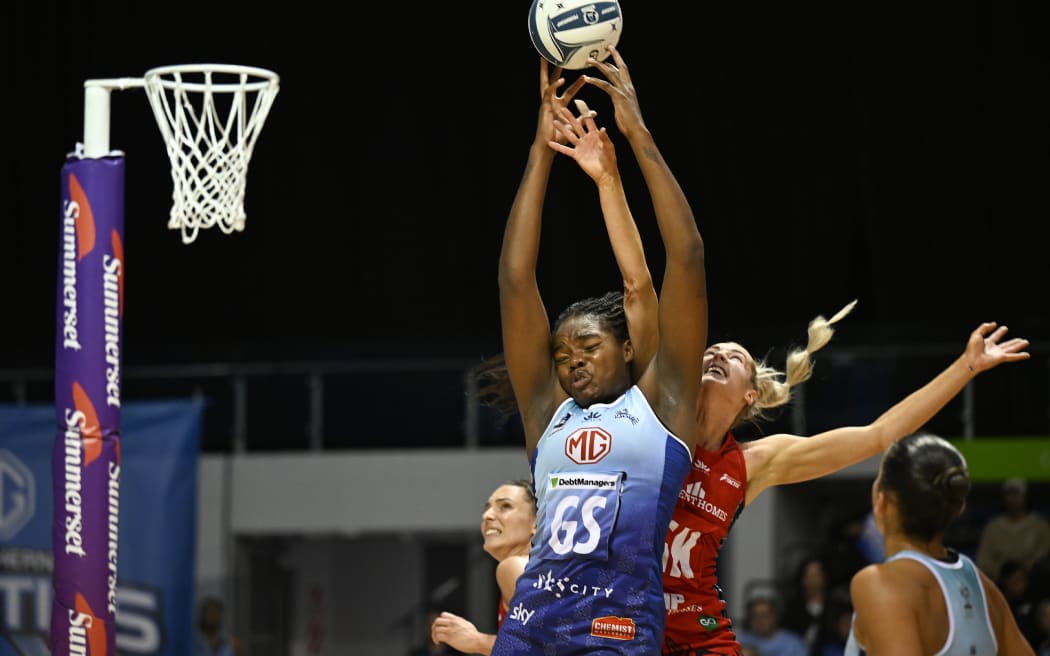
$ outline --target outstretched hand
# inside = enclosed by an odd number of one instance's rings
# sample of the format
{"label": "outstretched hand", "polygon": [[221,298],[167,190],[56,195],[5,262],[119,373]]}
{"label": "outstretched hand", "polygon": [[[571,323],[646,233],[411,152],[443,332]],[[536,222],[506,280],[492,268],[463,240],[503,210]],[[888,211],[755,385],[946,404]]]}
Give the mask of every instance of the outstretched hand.
{"label": "outstretched hand", "polygon": [[605,80],[595,77],[584,75],[581,79],[586,83],[600,88],[609,95],[613,103],[616,123],[621,133],[629,139],[638,131],[645,128],[636,92],[627,67],[622,57],[614,45],[607,46],[614,64],[609,63],[609,58],[603,61],[599,61],[593,58],[588,58],[588,64],[598,69],[605,76]]}
{"label": "outstretched hand", "polygon": [[975,374],[992,368],[1004,362],[1011,362],[1029,359],[1030,354],[1023,350],[1029,345],[1029,340],[1022,338],[1013,338],[1001,343],[1000,341],[1008,330],[1007,326],[997,326],[997,322],[987,322],[982,324],[971,333],[965,352],[965,359],[971,371]]}
{"label": "outstretched hand", "polygon": [[583,170],[596,182],[601,182],[605,176],[618,176],[617,163],[615,149],[604,127],[600,128],[596,125],[594,118],[597,114],[589,109],[583,101],[577,99],[576,103],[581,115],[575,116],[567,107],[560,110],[560,120],[555,121],[556,126],[566,143],[552,141],[548,144],[555,150],[573,158]]}
{"label": "outstretched hand", "polygon": [[536,143],[546,143],[552,141],[565,144],[565,138],[555,127],[555,121],[560,117],[560,111],[566,108],[567,104],[585,84],[583,77],[578,78],[559,95],[558,91],[565,83],[562,67],[554,67],[551,72],[549,62],[541,56],[540,61],[540,83],[541,103],[535,139]]}

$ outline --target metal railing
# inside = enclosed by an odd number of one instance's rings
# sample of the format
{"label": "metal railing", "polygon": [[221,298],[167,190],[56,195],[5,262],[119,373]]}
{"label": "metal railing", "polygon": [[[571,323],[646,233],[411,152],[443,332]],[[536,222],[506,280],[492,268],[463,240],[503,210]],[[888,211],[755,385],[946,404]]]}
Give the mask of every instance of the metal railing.
{"label": "metal railing", "polygon": [[[332,448],[465,447],[520,445],[514,426],[502,426],[478,403],[471,369],[479,362],[475,357],[426,358],[280,362],[224,362],[124,367],[125,402],[161,398],[195,398],[204,400],[208,408],[202,444],[204,450],[242,452],[250,450],[319,450]],[[806,435],[835,425],[865,423],[933,376],[958,354],[958,345],[894,347],[871,346],[827,348],[820,353],[814,380],[793,389],[794,399],[770,428]],[[1004,366],[972,381],[939,417],[945,434],[969,438],[980,434],[1047,435],[1050,431],[1050,349],[1033,345],[1029,364]],[[45,368],[0,369],[0,404],[53,403],[53,371]]]}

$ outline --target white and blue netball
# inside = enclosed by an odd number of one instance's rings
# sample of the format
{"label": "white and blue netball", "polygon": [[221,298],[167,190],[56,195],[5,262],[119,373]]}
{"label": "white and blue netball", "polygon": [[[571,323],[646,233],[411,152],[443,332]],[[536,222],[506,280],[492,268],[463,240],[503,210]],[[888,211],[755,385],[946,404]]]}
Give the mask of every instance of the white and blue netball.
{"label": "white and blue netball", "polygon": [[615,0],[533,0],[529,13],[529,31],[534,46],[547,61],[567,69],[582,69],[587,67],[588,56],[600,61],[609,56],[607,45],[617,45],[622,27],[622,16],[619,2]]}

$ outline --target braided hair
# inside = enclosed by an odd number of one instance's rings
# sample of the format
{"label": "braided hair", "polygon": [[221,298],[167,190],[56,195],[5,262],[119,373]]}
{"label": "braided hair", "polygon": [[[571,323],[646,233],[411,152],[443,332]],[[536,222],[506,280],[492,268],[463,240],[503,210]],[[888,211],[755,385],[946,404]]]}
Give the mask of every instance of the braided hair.
{"label": "braided hair", "polygon": [[[474,368],[473,375],[477,385],[477,399],[481,404],[494,410],[500,425],[519,412],[507,370],[504,354],[500,353],[484,360]],[[622,291],[613,291],[598,297],[591,297],[574,302],[565,308],[558,316],[553,325],[551,332],[552,338],[566,321],[574,317],[588,316],[596,318],[603,328],[622,342],[629,338],[626,313],[624,307],[624,295]]]}

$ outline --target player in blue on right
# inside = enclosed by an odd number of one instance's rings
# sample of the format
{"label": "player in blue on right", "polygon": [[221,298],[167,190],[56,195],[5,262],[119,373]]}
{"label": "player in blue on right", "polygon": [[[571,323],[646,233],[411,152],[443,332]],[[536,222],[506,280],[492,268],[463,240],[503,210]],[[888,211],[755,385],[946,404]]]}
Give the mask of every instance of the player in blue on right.
{"label": "player in blue on right", "polygon": [[943,544],[944,532],[962,512],[970,487],[967,465],[961,453],[949,442],[935,435],[916,433],[895,442],[886,450],[872,491],[874,520],[884,539],[886,561],[865,567],[854,575],[850,590],[855,612],[845,656],[920,656],[934,654],[941,656],[1034,656],[1034,652],[1021,633],[1002,591],[967,557]]}

